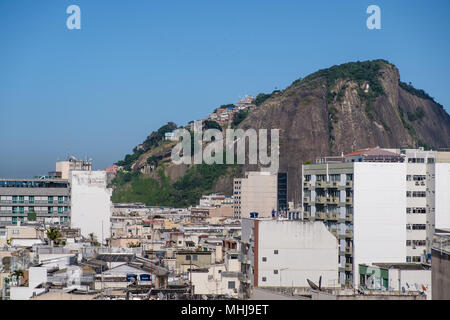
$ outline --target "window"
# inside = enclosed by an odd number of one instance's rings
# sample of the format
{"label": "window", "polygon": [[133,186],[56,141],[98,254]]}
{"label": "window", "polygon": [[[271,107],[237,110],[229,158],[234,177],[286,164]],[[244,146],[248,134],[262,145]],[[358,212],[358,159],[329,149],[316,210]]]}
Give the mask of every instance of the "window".
{"label": "window", "polygon": [[194,261],[198,261],[198,255],[193,255],[193,259]]}
{"label": "window", "polygon": [[266,280],[266,277],[262,277],[262,281],[265,282],[266,282],[267,278]]}
{"label": "window", "polygon": [[278,254],[278,250],[274,250],[274,254]]}
{"label": "window", "polygon": [[278,274],[278,270],[273,270],[273,272],[274,274]]}
{"label": "window", "polygon": [[64,209],[63,207],[58,207],[58,213],[62,214]]}
{"label": "window", "polygon": [[29,196],[29,203],[34,203],[34,196]]}
{"label": "window", "polygon": [[64,197],[60,196],[58,198],[58,203],[61,204],[63,203],[63,198]]}
{"label": "window", "polygon": [[407,256],[406,259],[407,262],[411,262],[411,256]]}
{"label": "window", "polygon": [[412,176],[411,175],[407,175],[406,178],[407,181],[411,181]]}
{"label": "window", "polygon": [[235,289],[235,281],[228,281],[228,289]]}
{"label": "window", "polygon": [[19,196],[19,203],[24,203],[24,196]]}
{"label": "window", "polygon": [[262,261],[265,262],[267,261],[267,258],[266,257],[262,257]]}
{"label": "window", "polygon": [[422,207],[415,207],[413,208],[407,208],[406,211],[408,214],[426,214],[426,208]]}
{"label": "window", "polygon": [[48,213],[51,213],[49,214],[53,213],[53,207],[48,207]]}
{"label": "window", "polygon": [[48,203],[51,204],[53,203],[53,196],[48,196]]}
{"label": "window", "polygon": [[20,230],[13,230],[12,234],[15,235],[16,235],[20,234]]}
{"label": "window", "polygon": [[331,181],[334,182],[340,182],[341,175],[339,174],[330,174],[329,176]]}
{"label": "window", "polygon": [[191,260],[191,256],[190,255],[186,255],[186,259],[187,261]]}
{"label": "window", "polygon": [[12,203],[17,203],[17,196],[12,196]]}

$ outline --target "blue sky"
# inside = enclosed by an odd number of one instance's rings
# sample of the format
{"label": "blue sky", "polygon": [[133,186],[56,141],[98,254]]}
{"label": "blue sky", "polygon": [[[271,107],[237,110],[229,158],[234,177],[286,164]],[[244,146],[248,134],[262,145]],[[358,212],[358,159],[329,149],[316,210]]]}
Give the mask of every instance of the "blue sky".
{"label": "blue sky", "polygon": [[[182,125],[191,120],[199,119],[222,104],[233,103],[246,94],[252,95],[284,88],[295,80],[319,69],[350,61],[384,58],[395,64],[400,70],[402,80],[426,91],[449,110],[450,96],[448,76],[450,72],[449,0],[422,1],[336,0],[254,1],[174,1],[56,0],[50,1],[0,0],[0,177],[27,177],[53,170],[55,161],[64,159],[67,153],[94,158],[94,168],[101,169],[122,158],[153,131],[169,121]],[[66,25],[66,9],[71,3],[81,7],[81,30],[67,30]],[[368,30],[366,26],[366,9],[371,3],[381,7],[381,30]]]}

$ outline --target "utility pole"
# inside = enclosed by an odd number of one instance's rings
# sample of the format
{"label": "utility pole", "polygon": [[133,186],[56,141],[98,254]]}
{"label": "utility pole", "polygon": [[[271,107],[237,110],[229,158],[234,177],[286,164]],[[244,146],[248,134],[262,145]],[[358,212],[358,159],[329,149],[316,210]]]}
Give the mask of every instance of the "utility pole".
{"label": "utility pole", "polygon": [[192,284],[192,254],[190,254],[190,261],[189,276],[190,288],[190,292],[191,300],[193,295]]}
{"label": "utility pole", "polygon": [[152,232],[151,237],[151,251],[150,268],[150,287],[149,296],[149,300],[151,299],[152,291],[153,280],[152,282],[153,275],[153,261],[154,257],[153,244],[153,234],[154,236],[153,224],[151,224],[151,228]]}

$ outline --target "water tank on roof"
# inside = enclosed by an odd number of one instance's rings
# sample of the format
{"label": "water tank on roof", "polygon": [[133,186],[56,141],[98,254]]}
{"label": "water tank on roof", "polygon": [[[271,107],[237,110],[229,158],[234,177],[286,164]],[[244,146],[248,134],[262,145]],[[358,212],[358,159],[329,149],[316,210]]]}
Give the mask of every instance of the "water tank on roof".
{"label": "water tank on roof", "polygon": [[250,218],[258,218],[258,214],[260,213],[256,212],[250,212]]}

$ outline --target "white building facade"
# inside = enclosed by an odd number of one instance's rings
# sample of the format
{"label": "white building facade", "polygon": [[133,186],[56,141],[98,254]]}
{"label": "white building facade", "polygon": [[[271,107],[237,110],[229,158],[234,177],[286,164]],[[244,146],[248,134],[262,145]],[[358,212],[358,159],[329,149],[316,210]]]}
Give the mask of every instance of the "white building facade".
{"label": "white building facade", "polygon": [[306,222],[295,220],[255,219],[243,218],[242,222],[241,253],[241,298],[251,298],[254,287],[298,287],[305,288],[309,287],[307,279],[317,283],[322,276],[322,287],[335,287],[339,285],[338,276],[338,241],[327,229],[322,222]]}
{"label": "white building facade", "polygon": [[431,241],[435,228],[445,228],[450,222],[450,152],[425,151],[421,149],[381,149],[377,147],[359,151],[340,157],[321,158],[316,164],[303,166],[303,216],[305,220],[323,221],[339,240],[339,254],[340,282],[342,286],[358,287],[360,280],[355,271],[360,264],[368,264],[379,261],[390,263],[415,262],[425,262],[430,259]]}
{"label": "white building facade", "polygon": [[81,229],[82,236],[87,237],[93,232],[99,242],[102,241],[110,236],[111,200],[112,190],[107,188],[106,171],[72,171],[70,176],[71,186],[72,211],[71,216],[72,227]]}

